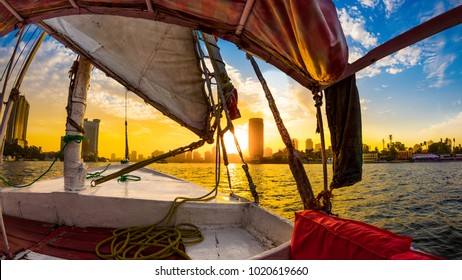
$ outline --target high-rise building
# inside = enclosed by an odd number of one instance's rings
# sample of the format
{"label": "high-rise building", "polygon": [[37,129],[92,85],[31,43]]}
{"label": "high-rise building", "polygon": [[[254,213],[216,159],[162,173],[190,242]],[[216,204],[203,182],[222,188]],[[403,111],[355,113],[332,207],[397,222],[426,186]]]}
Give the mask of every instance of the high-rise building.
{"label": "high-rise building", "polygon": [[292,143],[295,150],[298,150],[298,140],[296,138],[292,138]]}
{"label": "high-rise building", "polygon": [[14,103],[8,123],[6,135],[6,141],[9,143],[15,143],[22,147],[27,146],[27,142],[26,138],[27,130],[28,118],[30,106],[24,95],[19,95],[18,100]]}
{"label": "high-rise building", "polygon": [[305,148],[306,150],[310,150],[313,149],[313,143],[312,139],[308,138],[306,141]]}
{"label": "high-rise building", "polygon": [[204,158],[205,162],[213,162],[212,152],[210,151],[205,151],[204,156]]}
{"label": "high-rise building", "polygon": [[264,146],[264,123],[262,118],[250,118],[249,121],[248,134],[249,132],[249,152],[250,160],[260,160],[263,158]]}
{"label": "high-rise building", "polygon": [[132,161],[136,161],[137,159],[137,151],[132,151],[130,156],[130,160]]}
{"label": "high-rise building", "polygon": [[[82,158],[85,159],[93,159],[97,160],[98,156],[98,147],[99,129],[99,125],[100,121],[99,119],[95,119],[92,121],[87,120],[89,119],[84,119],[84,139],[82,147]],[[84,140],[88,139],[88,141]]]}
{"label": "high-rise building", "polygon": [[193,158],[193,156],[192,151],[188,151],[187,153],[186,151],[185,157],[185,161],[187,162],[191,162]]}
{"label": "high-rise building", "polygon": [[314,152],[322,151],[321,150],[321,143],[316,143],[318,144],[315,144]]}
{"label": "high-rise building", "polygon": [[264,156],[265,158],[269,158],[272,157],[273,153],[272,149],[270,147],[266,147],[264,150]]}

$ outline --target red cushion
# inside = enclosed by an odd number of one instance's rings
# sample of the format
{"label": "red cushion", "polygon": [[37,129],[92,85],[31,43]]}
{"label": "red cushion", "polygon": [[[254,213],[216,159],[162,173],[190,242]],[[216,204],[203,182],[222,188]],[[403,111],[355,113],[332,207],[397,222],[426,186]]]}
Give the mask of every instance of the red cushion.
{"label": "red cushion", "polygon": [[295,213],[295,218],[294,229],[291,244],[291,259],[316,259],[331,260],[352,259],[356,260],[383,259],[390,259],[394,255],[410,251],[412,238],[405,236],[401,236],[380,228],[360,222],[331,216],[315,211],[308,210]]}
{"label": "red cushion", "polygon": [[417,251],[411,249],[411,250],[408,251],[400,254],[393,255],[391,258],[393,260],[442,260],[445,259],[434,255],[432,255],[428,254],[423,252]]}

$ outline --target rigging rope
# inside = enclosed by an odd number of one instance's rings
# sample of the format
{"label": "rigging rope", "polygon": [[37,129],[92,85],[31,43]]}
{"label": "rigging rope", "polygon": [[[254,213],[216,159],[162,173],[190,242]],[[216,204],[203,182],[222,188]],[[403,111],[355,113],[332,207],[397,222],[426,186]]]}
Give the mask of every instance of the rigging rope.
{"label": "rigging rope", "polygon": [[316,87],[312,89],[313,95],[314,93],[315,106],[317,110],[317,129],[321,134],[321,141],[323,164],[324,190],[322,191],[315,197],[309,180],[302,164],[296,153],[295,153],[291,138],[283,122],[271,92],[254,58],[249,54],[247,54],[247,59],[249,59],[261,84],[280,133],[283,141],[287,147],[289,159],[289,165],[292,172],[305,209],[309,209],[321,211],[331,214],[331,210],[332,206],[331,199],[333,197],[332,190],[327,189],[327,172],[325,151],[324,134],[322,120],[322,116],[320,108],[322,104],[322,96]]}
{"label": "rigging rope", "polygon": [[108,164],[102,171],[90,173],[87,173],[86,179],[97,178],[102,177],[102,174],[109,168],[110,164]]}
{"label": "rigging rope", "polygon": [[30,186],[39,180],[50,171],[53,166],[59,158],[69,142],[73,141],[80,144],[83,139],[83,136],[79,135],[65,135],[64,140],[65,144],[47,170],[38,177],[31,182],[27,184],[21,185],[17,185],[12,183],[8,180],[0,176],[0,180],[2,181],[9,186],[15,188],[24,188]]}
{"label": "rigging rope", "polygon": [[[227,124],[225,128],[217,133],[217,137],[223,137],[224,133],[228,130],[233,134],[235,144],[243,164],[242,167],[246,175],[250,191],[256,204],[260,203],[259,202],[258,192],[250,174],[248,166],[244,159],[242,152],[234,132],[234,128],[232,123],[232,119],[240,117],[239,109],[234,108],[233,116],[231,116],[228,106],[228,101],[231,101],[232,96],[235,92],[235,89],[224,68],[217,65],[219,60],[224,65],[219,52],[215,53],[215,49],[219,50],[215,40],[213,36],[202,33],[202,39],[208,52],[214,71],[213,75],[216,81],[218,95],[219,105],[220,108],[225,114]],[[224,151],[224,157],[226,156],[225,166],[227,170],[228,182],[231,187],[231,182],[230,178],[226,150]],[[222,140],[222,147],[225,149],[225,146]],[[219,118],[217,118],[218,126],[220,126],[219,122]],[[215,57],[216,54],[220,57]]]}
{"label": "rigging rope", "polygon": [[327,167],[327,163],[325,145],[324,131],[321,111],[322,101],[323,96],[321,92],[318,88],[312,88],[313,98],[315,102],[317,122],[317,128],[316,132],[320,133],[321,143],[321,152],[323,171],[323,190],[317,196],[315,202],[315,209],[322,210],[328,214],[332,214],[331,210],[332,208],[332,204],[331,200],[333,197],[332,188],[330,191],[328,188]]}
{"label": "rigging rope", "polygon": [[[31,41],[36,32],[40,30],[39,29],[37,26],[36,28],[32,34],[29,38],[19,55],[13,67],[14,70],[16,66],[16,65],[18,62],[23,53],[24,52]],[[23,69],[28,57],[30,57],[29,56],[33,49],[33,47],[29,48],[24,60],[23,60],[18,72],[17,76],[16,76],[14,84],[16,85],[18,81],[20,75],[21,69]],[[40,37],[40,33],[34,40],[33,44],[31,45],[33,46],[36,44]]]}
{"label": "rigging rope", "polygon": [[4,80],[2,91],[0,95],[0,111],[2,111],[3,102],[6,89],[10,76],[12,72],[13,61],[20,43],[22,40],[24,36],[24,30],[26,29],[23,27],[25,26],[21,27],[17,34],[19,34],[19,37],[14,48],[13,53],[7,66],[5,81]]}
{"label": "rigging rope", "polygon": [[109,175],[92,181],[90,186],[94,187],[100,184],[123,175],[158,161],[170,157],[189,151],[199,148],[205,144],[205,139],[200,140],[192,143],[187,146],[181,147],[163,154],[159,156],[155,157],[142,161],[136,163],[128,166],[120,170]]}

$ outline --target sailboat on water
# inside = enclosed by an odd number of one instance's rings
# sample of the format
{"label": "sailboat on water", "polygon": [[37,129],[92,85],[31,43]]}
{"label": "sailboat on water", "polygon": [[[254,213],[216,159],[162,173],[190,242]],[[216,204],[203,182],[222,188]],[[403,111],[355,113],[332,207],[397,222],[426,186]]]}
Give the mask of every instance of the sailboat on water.
{"label": "sailboat on water", "polygon": [[[333,3],[329,0],[305,1],[199,1],[185,5],[172,1],[54,1],[51,7],[42,2],[25,3],[13,0],[0,2],[5,8],[0,14],[0,32],[1,36],[29,24],[35,24],[81,56],[72,69],[67,120],[64,177],[41,181],[29,187],[4,189],[1,194],[5,222],[4,237],[5,257],[32,259],[60,258],[69,259],[115,258],[120,259],[188,258],[201,259],[433,259],[437,257],[411,249],[411,239],[362,223],[329,216],[331,194],[336,188],[352,185],[361,179],[361,127],[358,95],[353,74],[374,62],[402,48],[461,22],[462,7],[458,7],[386,43],[349,66],[347,45]],[[258,193],[244,164],[254,202],[245,201],[142,167],[152,162],[214,142],[220,147],[224,131],[233,131],[232,119],[238,116],[236,91],[226,72],[217,44],[217,37],[233,42],[245,52],[255,69],[289,153],[289,161],[305,210],[296,214],[295,223],[289,222],[258,206]],[[112,175],[86,180],[86,170],[80,158],[81,123],[92,64],[101,70],[170,118],[196,134],[200,140],[148,161],[125,166],[112,166],[106,171]],[[315,197],[302,165],[296,154],[270,91],[252,55],[257,56],[280,69],[313,93],[318,108],[323,104],[321,91],[325,89],[329,126],[333,127],[334,179],[328,188],[326,178],[323,192]],[[121,182],[115,179],[128,173],[141,179]],[[151,239],[153,233],[161,238],[154,245],[146,243],[144,237]],[[217,169],[223,152],[226,166],[226,150],[217,150]],[[321,113],[318,109],[318,128],[323,128]],[[349,141],[344,141],[348,130]]]}

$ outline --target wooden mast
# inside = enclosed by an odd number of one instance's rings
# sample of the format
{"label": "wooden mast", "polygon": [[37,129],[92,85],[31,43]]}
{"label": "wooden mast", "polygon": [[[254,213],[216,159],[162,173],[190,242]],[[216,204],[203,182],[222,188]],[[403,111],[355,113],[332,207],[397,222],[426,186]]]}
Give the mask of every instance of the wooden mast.
{"label": "wooden mast", "polygon": [[80,141],[75,140],[83,137],[84,131],[83,127],[86,108],[86,100],[88,91],[90,84],[90,76],[93,66],[88,59],[84,57],[80,57],[71,70],[71,76],[74,76],[74,81],[71,80],[71,85],[69,90],[68,105],[67,109],[68,113],[66,125],[66,135],[65,140],[67,143],[64,153],[64,189],[67,191],[80,191],[85,189],[86,167],[81,158],[81,150]]}

